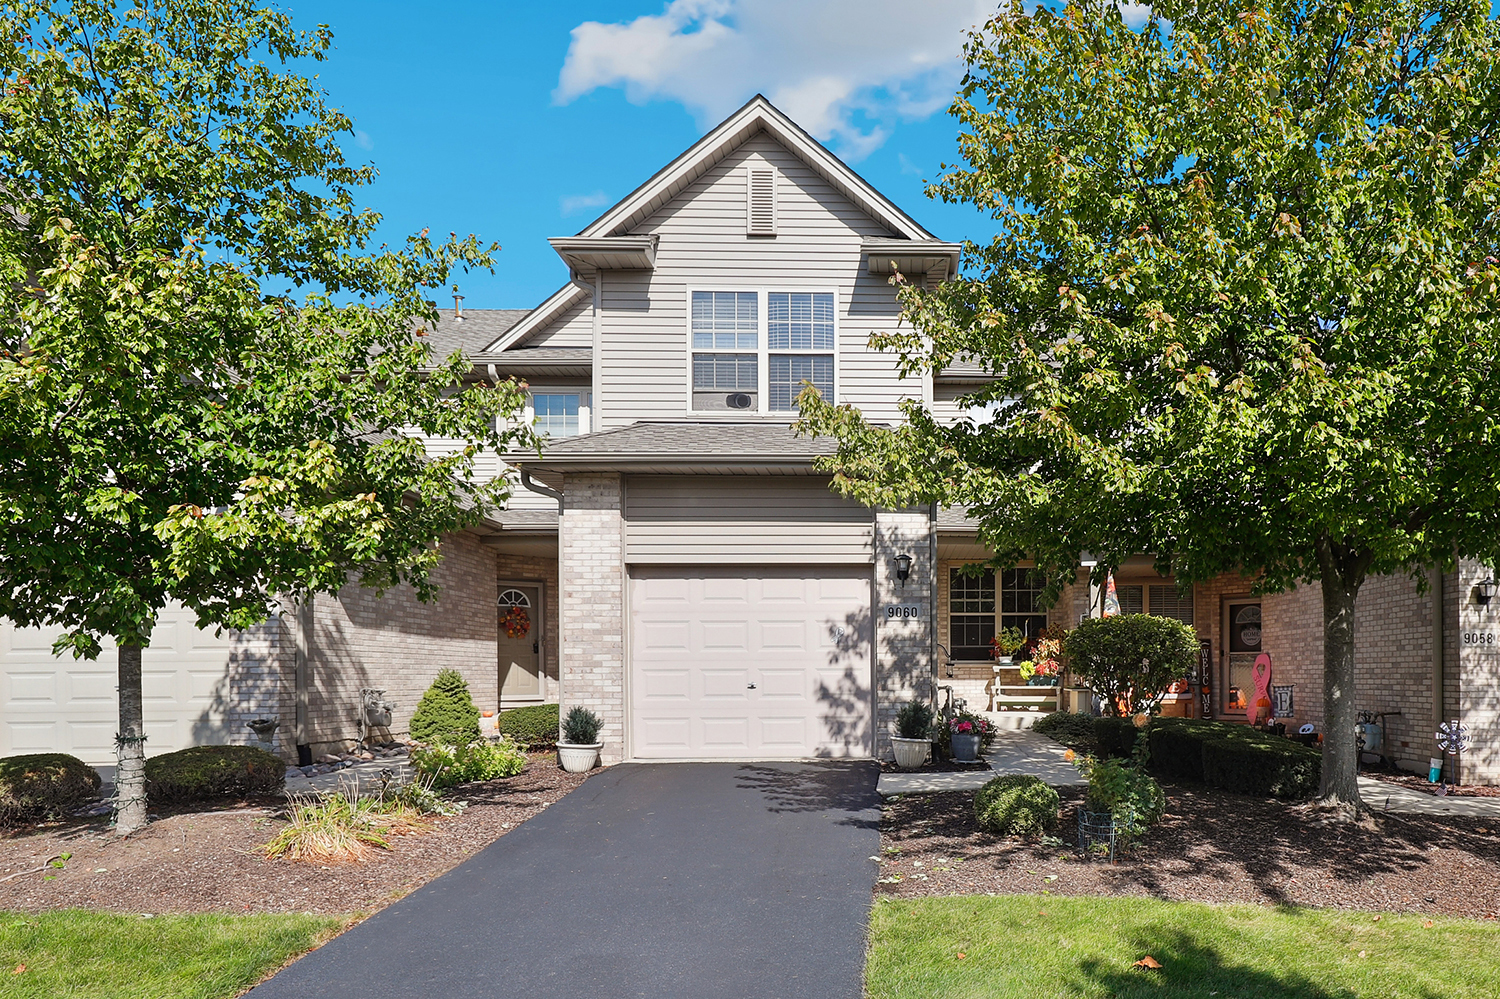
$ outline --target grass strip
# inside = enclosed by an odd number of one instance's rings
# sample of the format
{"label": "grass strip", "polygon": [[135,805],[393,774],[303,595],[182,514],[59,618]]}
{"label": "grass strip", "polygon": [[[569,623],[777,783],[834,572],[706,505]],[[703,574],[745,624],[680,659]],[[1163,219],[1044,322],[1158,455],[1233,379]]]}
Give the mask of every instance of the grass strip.
{"label": "grass strip", "polygon": [[[1476,996],[1500,996],[1500,924],[1459,919],[1287,907],[1221,906],[1152,900],[1019,896],[960,896],[878,901],[872,913],[866,980],[870,999],[1035,999],[1061,997],[1068,999],[1176,999],[1180,997],[1311,999],[1469,999]],[[1162,966],[1157,970],[1134,966],[1148,955]]]}
{"label": "grass strip", "polygon": [[218,915],[206,914],[141,916],[73,910],[38,913],[0,911],[0,997],[7,999],[216,999],[235,996],[290,959],[318,945],[346,924],[341,918],[303,914]]}

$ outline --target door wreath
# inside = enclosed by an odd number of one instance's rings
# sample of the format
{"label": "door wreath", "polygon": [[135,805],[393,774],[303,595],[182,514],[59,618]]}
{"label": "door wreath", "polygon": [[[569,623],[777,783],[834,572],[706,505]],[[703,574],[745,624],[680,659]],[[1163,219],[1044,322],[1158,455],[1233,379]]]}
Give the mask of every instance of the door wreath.
{"label": "door wreath", "polygon": [[531,623],[528,613],[523,607],[513,605],[501,616],[500,624],[508,637],[512,639],[518,639],[524,637],[529,631]]}

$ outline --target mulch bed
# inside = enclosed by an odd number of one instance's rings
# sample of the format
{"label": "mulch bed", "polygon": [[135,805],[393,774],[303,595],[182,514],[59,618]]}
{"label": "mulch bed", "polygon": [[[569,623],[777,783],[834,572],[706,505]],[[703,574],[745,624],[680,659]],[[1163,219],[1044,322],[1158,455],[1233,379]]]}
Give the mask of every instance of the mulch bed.
{"label": "mulch bed", "polygon": [[267,859],[256,850],[280,829],[276,801],[217,806],[218,811],[162,811],[162,817],[128,839],[117,839],[107,828],[108,817],[0,831],[0,878],[45,865],[50,857],[71,852],[63,868],[25,874],[0,883],[0,908],[32,911],[76,907],[139,913],[187,912],[191,911],[365,913],[378,909],[450,869],[577,787],[587,775],[563,773],[552,754],[533,754],[526,769],[515,777],[454,788],[448,795],[470,804],[458,817],[432,819],[430,831],[391,838],[391,847],[364,863],[326,866]]}
{"label": "mulch bed", "polygon": [[876,895],[902,897],[965,894],[1051,893],[1060,895],[1139,896],[1170,900],[1300,905],[1362,910],[1409,911],[1495,920],[1500,904],[1500,819],[1385,815],[1357,823],[1338,822],[1316,806],[1243,796],[1201,786],[1164,784],[1169,810],[1141,844],[1116,862],[1077,859],[1076,814],[1083,788],[1062,789],[1063,807],[1057,834],[1063,845],[994,836],[977,830],[970,792],[909,795],[887,802],[883,811],[881,872]]}

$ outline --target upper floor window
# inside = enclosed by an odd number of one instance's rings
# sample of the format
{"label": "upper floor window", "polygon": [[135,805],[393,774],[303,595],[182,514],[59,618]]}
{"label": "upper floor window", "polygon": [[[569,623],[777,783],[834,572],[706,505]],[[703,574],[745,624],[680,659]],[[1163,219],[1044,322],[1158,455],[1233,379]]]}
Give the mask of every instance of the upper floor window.
{"label": "upper floor window", "polygon": [[763,311],[760,292],[694,291],[691,298],[691,408],[695,411],[795,412],[795,398],[808,383],[829,399],[834,395],[836,343],[835,300],[832,292],[766,292]]}
{"label": "upper floor window", "polygon": [[554,437],[566,437],[588,432],[588,394],[576,391],[556,390],[534,390],[530,396],[530,405],[533,427],[539,435]]}

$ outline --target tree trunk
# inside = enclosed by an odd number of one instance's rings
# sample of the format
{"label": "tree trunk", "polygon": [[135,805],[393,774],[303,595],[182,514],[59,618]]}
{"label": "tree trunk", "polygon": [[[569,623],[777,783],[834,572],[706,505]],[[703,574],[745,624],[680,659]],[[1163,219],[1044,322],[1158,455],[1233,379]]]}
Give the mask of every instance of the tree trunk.
{"label": "tree trunk", "polygon": [[1358,716],[1355,688],[1354,604],[1358,586],[1350,587],[1338,574],[1324,571],[1322,578],[1324,633],[1324,715],[1325,725],[1320,796],[1322,803],[1334,806],[1355,818],[1364,810],[1357,783],[1358,755],[1355,738]]}
{"label": "tree trunk", "polygon": [[147,825],[146,795],[142,679],[142,646],[121,644],[118,648],[118,682],[120,723],[117,738],[117,769],[115,781],[115,830],[118,835],[128,835]]}

